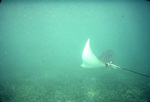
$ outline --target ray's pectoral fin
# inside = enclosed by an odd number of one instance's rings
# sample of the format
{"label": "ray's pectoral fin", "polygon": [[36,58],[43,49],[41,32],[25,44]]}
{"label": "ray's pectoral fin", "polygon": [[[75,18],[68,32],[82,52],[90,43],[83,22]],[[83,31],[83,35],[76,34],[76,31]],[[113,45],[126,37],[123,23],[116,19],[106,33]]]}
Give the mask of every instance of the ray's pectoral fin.
{"label": "ray's pectoral fin", "polygon": [[90,48],[89,42],[90,40],[89,38],[88,40],[83,51],[82,58],[83,63],[82,64],[81,66],[85,68],[90,68],[101,67],[105,67],[105,64],[98,59],[93,53]]}

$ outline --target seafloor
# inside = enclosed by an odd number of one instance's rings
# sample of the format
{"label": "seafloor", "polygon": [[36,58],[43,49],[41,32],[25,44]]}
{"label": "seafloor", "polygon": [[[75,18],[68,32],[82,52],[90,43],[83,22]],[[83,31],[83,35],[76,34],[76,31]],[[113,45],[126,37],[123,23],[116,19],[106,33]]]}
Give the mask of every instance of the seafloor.
{"label": "seafloor", "polygon": [[150,99],[150,95],[149,88],[150,90],[150,85],[146,84],[146,80],[141,79],[135,75],[138,79],[126,76],[126,77],[120,74],[116,76],[114,72],[107,71],[112,74],[114,75],[109,75],[109,76],[97,74],[99,73],[96,70],[94,74],[87,75],[90,73],[90,69],[89,72],[83,73],[85,74],[70,73],[66,73],[64,74],[60,73],[54,74],[50,73],[46,73],[42,75],[36,76],[28,74],[27,75],[23,75],[18,79],[12,78],[11,81],[6,81],[6,80],[2,83],[0,83],[0,98],[1,102],[146,102]]}

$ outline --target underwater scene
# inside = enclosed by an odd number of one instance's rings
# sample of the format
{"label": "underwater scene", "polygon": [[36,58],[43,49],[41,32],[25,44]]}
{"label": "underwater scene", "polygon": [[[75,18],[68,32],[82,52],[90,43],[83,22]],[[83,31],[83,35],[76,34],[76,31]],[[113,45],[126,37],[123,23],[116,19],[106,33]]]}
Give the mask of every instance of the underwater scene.
{"label": "underwater scene", "polygon": [[147,0],[126,0],[128,1],[120,0],[42,0],[2,0],[0,3],[0,102],[150,102],[150,25],[150,2]]}

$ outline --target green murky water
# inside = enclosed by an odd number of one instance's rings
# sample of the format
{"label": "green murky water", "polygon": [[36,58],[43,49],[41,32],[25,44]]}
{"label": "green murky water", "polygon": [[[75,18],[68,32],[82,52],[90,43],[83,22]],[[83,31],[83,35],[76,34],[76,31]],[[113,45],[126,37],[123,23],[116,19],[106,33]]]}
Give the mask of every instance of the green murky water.
{"label": "green murky water", "polygon": [[148,102],[150,99],[150,79],[133,73],[118,69],[97,68],[93,69],[85,69],[80,66],[82,63],[82,58],[81,58],[84,47],[88,38],[90,38],[90,43],[93,53],[98,56],[107,49],[110,49],[114,51],[115,64],[119,66],[149,75],[150,69],[150,54],[149,56],[150,49],[149,36],[150,28],[150,2],[146,1],[130,1],[126,2],[118,1],[65,1],[61,0],[53,1],[36,1],[2,1],[0,4],[0,101],[3,102]]}

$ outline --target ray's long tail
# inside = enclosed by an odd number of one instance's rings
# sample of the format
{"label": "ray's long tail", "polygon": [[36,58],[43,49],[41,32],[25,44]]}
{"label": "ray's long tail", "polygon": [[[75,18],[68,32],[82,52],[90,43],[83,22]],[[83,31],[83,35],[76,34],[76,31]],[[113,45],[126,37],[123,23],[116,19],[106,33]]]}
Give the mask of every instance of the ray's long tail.
{"label": "ray's long tail", "polygon": [[150,76],[142,73],[138,72],[125,68],[117,66],[118,65],[111,64],[112,67],[116,69],[117,68],[118,68],[131,72],[145,77],[150,78]]}

